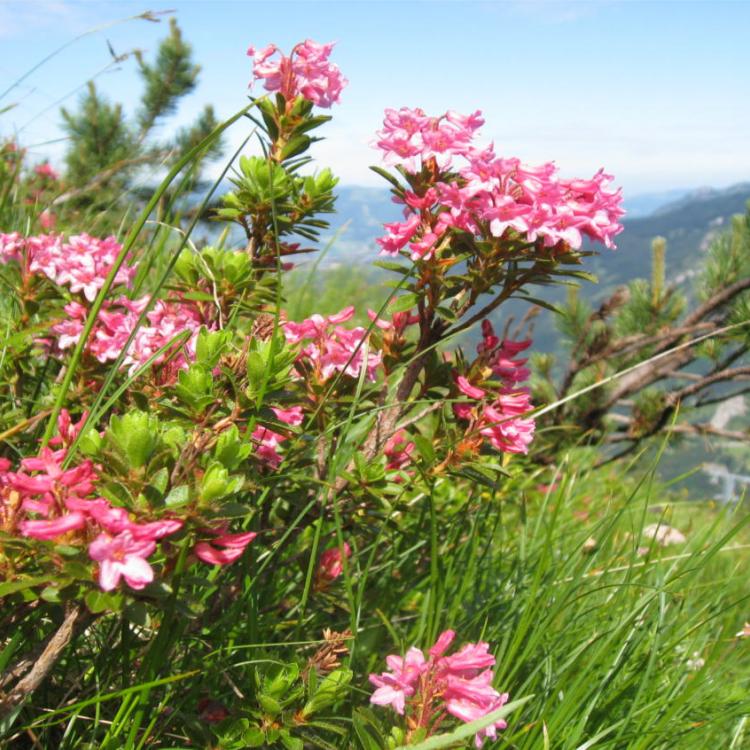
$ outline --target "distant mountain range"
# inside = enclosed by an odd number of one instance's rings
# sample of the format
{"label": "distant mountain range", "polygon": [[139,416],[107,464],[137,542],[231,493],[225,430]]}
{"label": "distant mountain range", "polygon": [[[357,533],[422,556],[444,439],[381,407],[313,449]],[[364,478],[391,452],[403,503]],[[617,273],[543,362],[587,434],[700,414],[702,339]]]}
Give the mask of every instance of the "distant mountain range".
{"label": "distant mountain range", "polygon": [[[698,250],[705,236],[733,214],[744,211],[745,203],[750,197],[750,183],[743,183],[724,189],[701,188],[693,190],[679,189],[638,195],[625,199],[626,217],[624,222],[626,229],[618,238],[618,246],[629,253],[644,241],[647,252],[652,237],[661,234],[678,243],[680,257],[684,250]],[[326,238],[333,241],[329,254],[329,262],[348,262],[353,258],[372,257],[372,252],[378,250],[374,240],[383,233],[382,224],[401,219],[401,208],[392,202],[388,189],[342,186],[337,189],[337,214],[333,217],[331,229]]]}
{"label": "distant mountain range", "polygon": [[651,241],[657,235],[667,238],[667,259],[669,278],[677,283],[689,277],[699,265],[712,236],[726,229],[732,215],[745,212],[747,202],[750,198],[750,183],[742,183],[723,189],[703,188],[685,193],[678,199],[656,207],[648,215],[624,219],[624,230],[617,238],[617,251],[603,251],[593,262],[594,271],[599,276],[600,286],[605,290],[628,281],[635,277],[650,275]]}
{"label": "distant mountain range", "polygon": [[[750,182],[723,189],[676,190],[635,196],[625,201],[628,215],[624,221],[625,230],[617,237],[617,251],[602,249],[600,255],[587,261],[587,268],[599,277],[599,284],[583,284],[582,293],[594,300],[602,299],[617,287],[637,277],[650,276],[651,241],[657,234],[667,238],[667,259],[669,278],[679,283],[687,280],[701,263],[701,257],[712,236],[726,227],[732,215],[744,212],[750,196]],[[337,213],[333,218],[331,230],[321,244],[331,243],[323,265],[368,264],[377,257],[379,250],[374,240],[383,233],[382,224],[401,218],[401,208],[392,202],[390,193],[382,188],[344,187],[338,188]],[[550,314],[545,313],[536,320],[535,347],[537,351],[552,351],[558,338]],[[503,308],[505,316],[512,314],[517,318],[524,313],[526,303],[513,301]],[[551,301],[558,301],[564,298],[564,289],[558,287],[541,290],[540,295]]]}

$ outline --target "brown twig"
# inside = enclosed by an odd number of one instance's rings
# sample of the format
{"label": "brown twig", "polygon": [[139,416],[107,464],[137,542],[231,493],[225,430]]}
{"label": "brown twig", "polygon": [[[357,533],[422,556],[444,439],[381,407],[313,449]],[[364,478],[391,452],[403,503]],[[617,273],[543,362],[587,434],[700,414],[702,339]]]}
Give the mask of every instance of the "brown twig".
{"label": "brown twig", "polygon": [[35,691],[47,676],[72,638],[77,624],[82,615],[83,611],[80,605],[75,605],[67,608],[63,622],[48,640],[44,648],[29,670],[10,691],[0,699],[0,719],[6,716],[29,695]]}
{"label": "brown twig", "polygon": [[671,406],[684,399],[694,395],[712,385],[729,380],[740,380],[750,375],[750,366],[742,366],[744,367],[729,368],[710,374],[691,384],[671,393],[667,397],[667,401]]}

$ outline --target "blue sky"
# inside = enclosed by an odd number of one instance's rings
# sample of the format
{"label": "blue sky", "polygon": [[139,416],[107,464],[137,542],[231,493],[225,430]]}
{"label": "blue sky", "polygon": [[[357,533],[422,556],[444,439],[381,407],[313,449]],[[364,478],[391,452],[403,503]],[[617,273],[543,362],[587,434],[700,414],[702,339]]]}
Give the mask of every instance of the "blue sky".
{"label": "blue sky", "polygon": [[[483,110],[487,122],[481,133],[502,155],[516,155],[531,163],[554,158],[564,175],[587,175],[603,165],[630,194],[707,185],[721,186],[750,179],[750,44],[750,2],[676,2],[512,0],[505,2],[270,2],[176,1],[169,3],[0,0],[0,91],[55,49],[83,32],[147,10],[173,9],[203,69],[199,87],[165,128],[185,124],[209,101],[226,117],[244,105],[251,68],[246,46],[274,42],[287,49],[306,36],[319,41],[337,40],[334,59],[351,81],[314,155],[349,184],[378,184],[366,167],[379,159],[369,144],[387,106],[420,106],[429,112]],[[99,89],[130,108],[138,101],[139,81],[132,58],[116,70],[109,68],[108,39],[118,54],[137,48],[152,54],[167,25],[133,20],[112,25],[75,42],[3,98],[0,105],[18,104],[0,117],[0,134],[16,136],[37,155],[60,159],[61,143],[43,144],[61,137],[58,99],[73,106],[85,81],[95,75]],[[244,134],[237,128],[230,140],[240,143]]]}

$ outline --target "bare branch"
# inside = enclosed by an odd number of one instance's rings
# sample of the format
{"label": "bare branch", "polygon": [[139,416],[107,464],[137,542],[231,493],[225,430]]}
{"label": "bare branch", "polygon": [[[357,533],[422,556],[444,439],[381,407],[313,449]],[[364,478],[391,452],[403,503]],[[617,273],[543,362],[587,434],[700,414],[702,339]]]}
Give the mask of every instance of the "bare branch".
{"label": "bare branch", "polygon": [[18,682],[8,694],[0,698],[0,719],[6,716],[29,695],[35,691],[47,676],[72,638],[76,624],[84,611],[77,605],[67,609],[65,617],[61,625],[49,639],[41,653],[25,676]]}

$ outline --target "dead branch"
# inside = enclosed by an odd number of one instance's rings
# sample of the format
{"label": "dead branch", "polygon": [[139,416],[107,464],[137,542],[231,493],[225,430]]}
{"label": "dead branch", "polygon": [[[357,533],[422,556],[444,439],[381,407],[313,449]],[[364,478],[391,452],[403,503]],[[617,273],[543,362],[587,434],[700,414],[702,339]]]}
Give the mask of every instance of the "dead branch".
{"label": "dead branch", "polygon": [[[83,614],[83,610],[79,604],[67,608],[63,622],[47,641],[41,653],[27,672],[9,692],[0,698],[0,718],[4,718],[19,704],[39,687],[57,662],[62,653],[73,637],[76,625]],[[3,683],[12,681],[3,676]]]}

